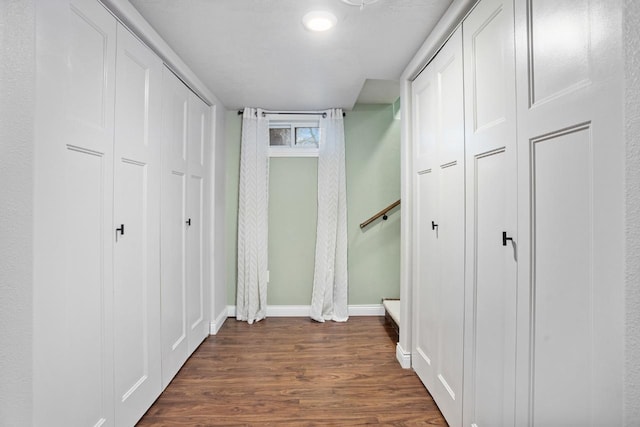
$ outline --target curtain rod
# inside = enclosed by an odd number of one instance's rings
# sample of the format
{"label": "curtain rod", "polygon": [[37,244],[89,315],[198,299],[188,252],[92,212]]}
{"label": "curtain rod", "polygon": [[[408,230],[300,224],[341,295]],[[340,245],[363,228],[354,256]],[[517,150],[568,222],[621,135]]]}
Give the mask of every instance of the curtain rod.
{"label": "curtain rod", "polygon": [[[264,118],[267,114],[288,115],[320,115],[320,113],[324,119],[327,115],[326,112],[319,113],[309,112],[262,112]],[[241,116],[244,112],[244,110],[238,110],[237,114]],[[345,118],[346,114],[343,110],[343,118],[344,116]]]}

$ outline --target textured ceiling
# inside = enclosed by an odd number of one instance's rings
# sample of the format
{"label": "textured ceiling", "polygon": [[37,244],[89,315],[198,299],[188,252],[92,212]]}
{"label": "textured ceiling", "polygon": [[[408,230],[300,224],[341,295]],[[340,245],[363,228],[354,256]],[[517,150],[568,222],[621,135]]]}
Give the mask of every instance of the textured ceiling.
{"label": "textured ceiling", "polygon": [[[381,0],[361,10],[337,0],[130,0],[133,5],[214,93],[227,108],[233,109],[248,106],[277,110],[314,110],[337,107],[351,110],[368,78],[387,92],[383,95],[367,94],[366,98],[384,102],[393,95],[388,93],[390,88],[396,87],[402,71],[449,5],[452,0]],[[302,16],[310,10],[330,10],[338,17],[336,28],[324,33],[312,33],[302,26]]]}

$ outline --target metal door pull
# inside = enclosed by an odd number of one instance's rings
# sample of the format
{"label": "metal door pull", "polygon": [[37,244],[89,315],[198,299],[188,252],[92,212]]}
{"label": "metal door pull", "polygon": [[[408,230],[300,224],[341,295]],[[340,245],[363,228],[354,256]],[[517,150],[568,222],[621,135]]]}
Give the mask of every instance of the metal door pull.
{"label": "metal door pull", "polygon": [[505,231],[503,232],[502,233],[502,242],[503,246],[507,246],[507,241],[509,240],[513,242],[513,238],[511,237],[507,237],[507,232]]}
{"label": "metal door pull", "polygon": [[120,224],[122,225],[114,231],[116,231],[116,243],[118,239],[118,232],[122,237],[124,234],[124,224]]}

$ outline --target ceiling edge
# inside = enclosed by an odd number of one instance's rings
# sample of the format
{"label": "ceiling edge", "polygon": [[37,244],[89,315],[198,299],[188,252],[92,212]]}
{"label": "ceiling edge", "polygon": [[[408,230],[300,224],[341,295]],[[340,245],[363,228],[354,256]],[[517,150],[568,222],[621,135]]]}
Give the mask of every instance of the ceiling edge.
{"label": "ceiling edge", "polygon": [[167,67],[175,74],[197,95],[209,105],[217,104],[222,105],[216,96],[184,62],[128,0],[99,0],[103,5],[121,22],[135,35],[161,58]]}

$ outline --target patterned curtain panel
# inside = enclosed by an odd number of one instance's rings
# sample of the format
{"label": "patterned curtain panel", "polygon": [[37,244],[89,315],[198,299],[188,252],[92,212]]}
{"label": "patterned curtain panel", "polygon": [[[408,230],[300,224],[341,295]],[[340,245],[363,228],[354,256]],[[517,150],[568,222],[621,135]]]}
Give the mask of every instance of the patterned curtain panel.
{"label": "patterned curtain panel", "polygon": [[267,305],[268,215],[269,163],[268,155],[269,121],[264,117],[262,109],[245,108],[243,117],[239,193],[238,232],[238,262],[236,320],[246,321],[250,324],[265,318]]}
{"label": "patterned curtain panel", "polygon": [[315,261],[314,277],[310,317],[319,322],[327,320],[346,322],[348,318],[347,231],[344,122],[342,109],[326,110],[326,118],[320,119],[320,140],[318,166],[318,216]]}

